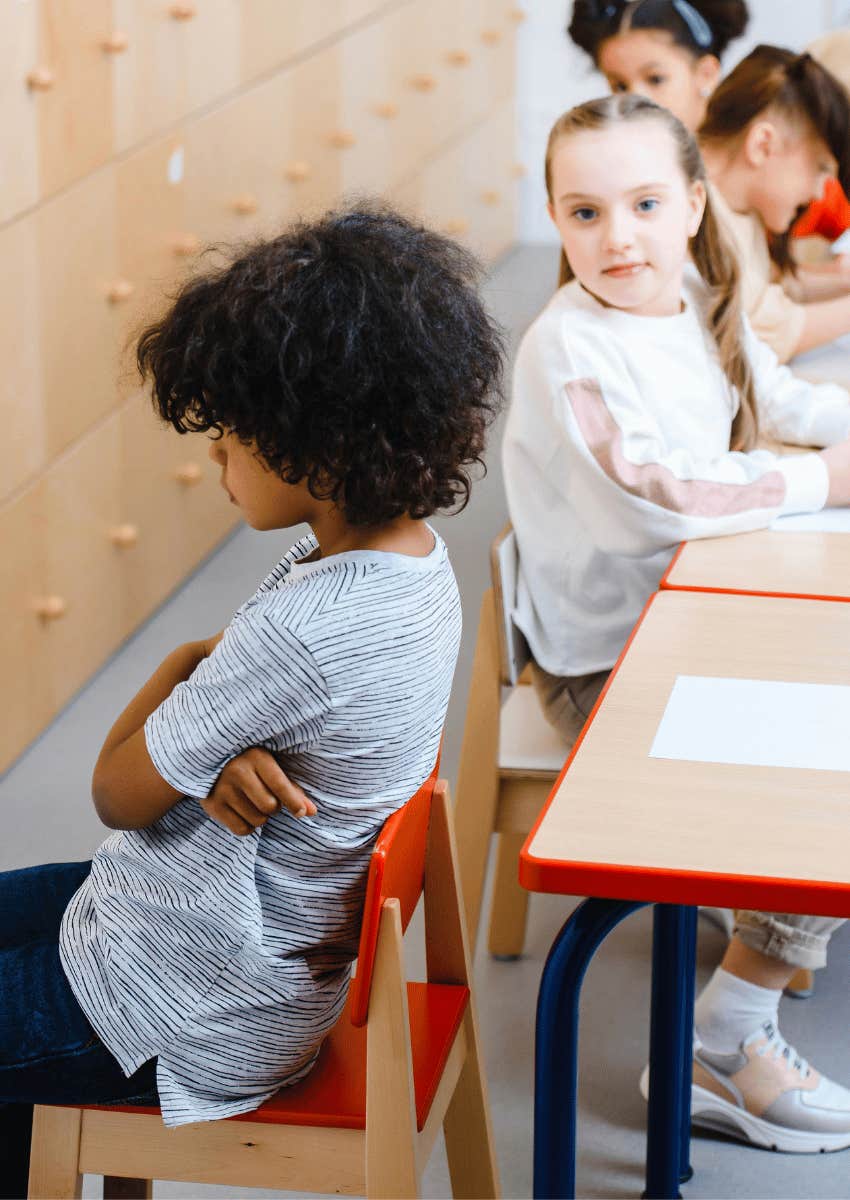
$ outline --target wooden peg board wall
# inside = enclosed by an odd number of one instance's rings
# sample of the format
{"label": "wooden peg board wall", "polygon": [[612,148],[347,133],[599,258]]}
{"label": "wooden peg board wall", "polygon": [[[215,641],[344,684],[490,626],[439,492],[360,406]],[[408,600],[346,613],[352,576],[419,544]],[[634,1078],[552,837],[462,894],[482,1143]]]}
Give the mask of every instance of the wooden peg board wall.
{"label": "wooden peg board wall", "polygon": [[206,442],[160,429],[132,374],[125,347],[208,242],[236,241],[276,229],[297,215],[323,210],[347,194],[382,194],[492,260],[514,240],[516,178],[513,111],[515,34],[523,12],[506,0],[15,0],[0,11],[0,355],[0,412],[6,443],[0,492],[0,668],[5,697],[0,725],[0,771],[5,768],[116,648],[235,524],[206,456]]}

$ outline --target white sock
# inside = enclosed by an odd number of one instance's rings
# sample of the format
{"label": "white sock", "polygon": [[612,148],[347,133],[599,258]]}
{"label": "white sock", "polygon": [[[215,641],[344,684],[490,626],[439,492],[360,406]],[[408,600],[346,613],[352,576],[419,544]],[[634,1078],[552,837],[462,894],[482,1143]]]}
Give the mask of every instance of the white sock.
{"label": "white sock", "polygon": [[696,1001],[695,1010],[695,1034],[706,1048],[717,1053],[734,1053],[739,1049],[742,1041],[769,1020],[778,1028],[778,1007],[782,992],[778,989],[765,988],[742,979],[718,967],[709,982]]}

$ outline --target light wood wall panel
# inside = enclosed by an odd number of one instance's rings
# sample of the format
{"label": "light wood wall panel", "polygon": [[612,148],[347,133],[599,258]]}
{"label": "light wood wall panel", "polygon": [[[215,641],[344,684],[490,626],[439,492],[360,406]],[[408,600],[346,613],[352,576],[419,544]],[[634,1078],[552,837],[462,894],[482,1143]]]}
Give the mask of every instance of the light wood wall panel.
{"label": "light wood wall panel", "polygon": [[37,58],[26,76],[36,109],[40,196],[49,196],[106,161],[112,153],[113,110],[112,105],[112,74],[115,57],[105,49],[112,33],[112,0],[36,0],[32,5],[37,21]]}
{"label": "light wood wall panel", "polygon": [[39,191],[38,92],[27,85],[26,79],[38,64],[38,32],[37,11],[33,4],[9,4],[4,6],[0,40],[0,223],[36,203]]}
{"label": "light wood wall panel", "polygon": [[208,244],[229,245],[278,231],[295,217],[314,215],[354,195],[384,195],[490,259],[512,241],[515,216],[513,126],[515,10],[490,0],[29,0],[0,8],[0,352],[6,365],[0,388],[0,409],[10,454],[0,481],[0,671],[17,689],[0,722],[0,771],[234,525],[239,515],[226,500],[203,435],[180,436],[159,424],[133,370],[133,339],[184,277],[215,258],[200,253]]}

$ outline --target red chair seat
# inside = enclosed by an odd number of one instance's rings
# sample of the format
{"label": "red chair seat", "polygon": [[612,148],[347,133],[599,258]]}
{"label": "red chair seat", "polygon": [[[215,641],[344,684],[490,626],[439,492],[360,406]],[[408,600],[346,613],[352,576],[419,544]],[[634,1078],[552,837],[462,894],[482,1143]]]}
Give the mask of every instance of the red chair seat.
{"label": "red chair seat", "polygon": [[[302,1082],[281,1090],[255,1110],[229,1119],[264,1123],[365,1129],[366,1079],[366,1027],[352,1026],[347,1008],[322,1046],[316,1066]],[[426,1121],[451,1048],[464,1016],[469,995],[467,987],[456,985],[407,983],[417,1123],[420,1132]],[[159,1108],[136,1106],[109,1106],[110,1111],[159,1113]],[[97,1109],[103,1106],[79,1106]]]}

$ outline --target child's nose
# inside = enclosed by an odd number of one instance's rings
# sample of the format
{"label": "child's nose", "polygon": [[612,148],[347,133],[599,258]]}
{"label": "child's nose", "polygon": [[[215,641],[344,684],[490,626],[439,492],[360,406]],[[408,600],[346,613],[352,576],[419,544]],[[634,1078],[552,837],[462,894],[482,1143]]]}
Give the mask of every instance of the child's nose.
{"label": "child's nose", "polygon": [[606,231],[607,235],[607,245],[610,250],[620,250],[630,245],[633,237],[631,221],[626,214],[612,214],[609,218]]}

